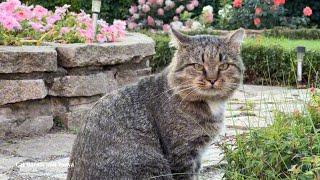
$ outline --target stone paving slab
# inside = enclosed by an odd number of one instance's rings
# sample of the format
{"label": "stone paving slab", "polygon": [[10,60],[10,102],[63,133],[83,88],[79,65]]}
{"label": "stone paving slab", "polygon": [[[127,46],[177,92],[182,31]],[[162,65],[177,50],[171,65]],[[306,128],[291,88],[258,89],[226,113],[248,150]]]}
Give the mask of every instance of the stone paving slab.
{"label": "stone paving slab", "polygon": [[[47,134],[46,136],[30,138],[19,140],[14,140],[7,142],[0,142],[0,168],[0,180],[9,178],[16,179],[65,179],[67,171],[69,154],[71,150],[75,135],[68,132],[59,132],[52,134]],[[232,138],[237,134],[246,133],[250,127],[265,127],[272,123],[274,111],[279,110],[285,112],[291,112],[297,110],[304,110],[305,104],[310,98],[307,90],[300,90],[277,87],[267,87],[244,85],[233,97],[228,104],[225,123],[226,127],[220,138]],[[223,170],[216,168],[226,163],[222,161],[223,157],[222,151],[217,145],[218,138],[203,154],[202,162],[203,168],[201,174],[200,179],[205,180],[215,180],[222,179],[223,175]],[[6,164],[7,160],[11,164]]]}

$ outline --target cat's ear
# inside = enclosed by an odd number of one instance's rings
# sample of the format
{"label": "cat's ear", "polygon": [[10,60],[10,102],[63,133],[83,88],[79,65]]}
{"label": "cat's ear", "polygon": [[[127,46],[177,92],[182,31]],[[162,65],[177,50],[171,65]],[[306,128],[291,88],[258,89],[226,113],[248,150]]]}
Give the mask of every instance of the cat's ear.
{"label": "cat's ear", "polygon": [[171,28],[171,34],[170,32],[171,37],[170,46],[177,47],[175,48],[184,47],[190,44],[191,40],[191,37],[187,35],[185,35],[179,32],[173,28]]}
{"label": "cat's ear", "polygon": [[245,37],[245,30],[242,28],[240,28],[229,35],[228,41],[231,47],[236,49],[239,53],[240,51],[241,45]]}

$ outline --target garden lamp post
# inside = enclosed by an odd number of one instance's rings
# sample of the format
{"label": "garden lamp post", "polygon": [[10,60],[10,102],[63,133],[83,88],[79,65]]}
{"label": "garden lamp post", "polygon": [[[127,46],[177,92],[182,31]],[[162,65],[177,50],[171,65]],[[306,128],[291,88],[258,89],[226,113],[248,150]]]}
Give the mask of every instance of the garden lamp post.
{"label": "garden lamp post", "polygon": [[296,48],[297,56],[297,80],[299,85],[302,85],[302,69],[303,61],[305,54],[305,47],[301,46],[299,46]]}
{"label": "garden lamp post", "polygon": [[101,0],[92,0],[92,21],[93,25],[92,23],[93,27],[93,41],[96,41],[96,36],[97,26],[97,22],[101,7]]}

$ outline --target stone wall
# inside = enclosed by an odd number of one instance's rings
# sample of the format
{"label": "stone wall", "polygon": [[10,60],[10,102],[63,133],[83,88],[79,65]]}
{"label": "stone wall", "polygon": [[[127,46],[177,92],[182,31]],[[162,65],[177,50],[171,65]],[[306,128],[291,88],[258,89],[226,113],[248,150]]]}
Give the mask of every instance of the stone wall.
{"label": "stone wall", "polygon": [[44,133],[52,129],[54,122],[62,122],[65,127],[71,129],[78,129],[80,122],[80,117],[84,113],[104,94],[120,87],[134,82],[140,77],[150,73],[149,62],[149,58],[155,53],[154,42],[149,37],[139,34],[133,33],[127,35],[126,39],[120,42],[101,44],[55,44],[49,43],[39,47],[31,46],[14,47],[4,46],[0,46],[0,138],[16,136],[27,136]]}

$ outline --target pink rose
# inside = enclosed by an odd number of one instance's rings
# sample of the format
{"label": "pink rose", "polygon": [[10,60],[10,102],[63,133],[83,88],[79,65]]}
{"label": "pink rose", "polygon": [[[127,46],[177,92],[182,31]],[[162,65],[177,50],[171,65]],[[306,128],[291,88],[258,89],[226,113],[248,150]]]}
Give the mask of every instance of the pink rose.
{"label": "pink rose", "polygon": [[132,30],[136,28],[138,26],[135,22],[131,22],[128,24],[128,28]]}
{"label": "pink rose", "polygon": [[191,4],[187,4],[187,6],[186,6],[189,12],[190,11],[194,10],[195,7],[193,3],[189,3]]}
{"label": "pink rose", "polygon": [[168,24],[164,24],[162,27],[163,31],[165,32],[169,32],[170,30],[170,25]]}
{"label": "pink rose", "polygon": [[138,9],[137,6],[133,5],[132,5],[129,10],[130,14],[132,14],[132,15],[136,13]]}
{"label": "pink rose", "polygon": [[155,22],[153,18],[150,16],[148,16],[147,19],[147,24],[150,26],[155,26]]}
{"label": "pink rose", "polygon": [[150,11],[150,6],[146,4],[144,4],[142,8],[142,10],[145,14],[146,13]]}
{"label": "pink rose", "polygon": [[152,4],[156,4],[156,1],[158,0],[148,0],[148,3]]}
{"label": "pink rose", "polygon": [[145,4],[145,0],[139,0],[139,2],[138,0],[139,4],[142,4],[140,5]]}
{"label": "pink rose", "polygon": [[198,7],[199,5],[199,1],[197,0],[193,0],[192,3],[194,6],[194,7]]}
{"label": "pink rose", "polygon": [[157,0],[156,3],[161,6],[163,5],[164,0]]}
{"label": "pink rose", "polygon": [[40,32],[43,27],[43,25],[39,23],[31,22],[29,23],[34,30]]}
{"label": "pink rose", "polygon": [[157,10],[157,14],[160,16],[163,16],[164,14],[164,9],[160,8]]}
{"label": "pink rose", "polygon": [[308,6],[304,8],[303,11],[304,16],[311,16],[313,12],[312,13],[312,9]]}

